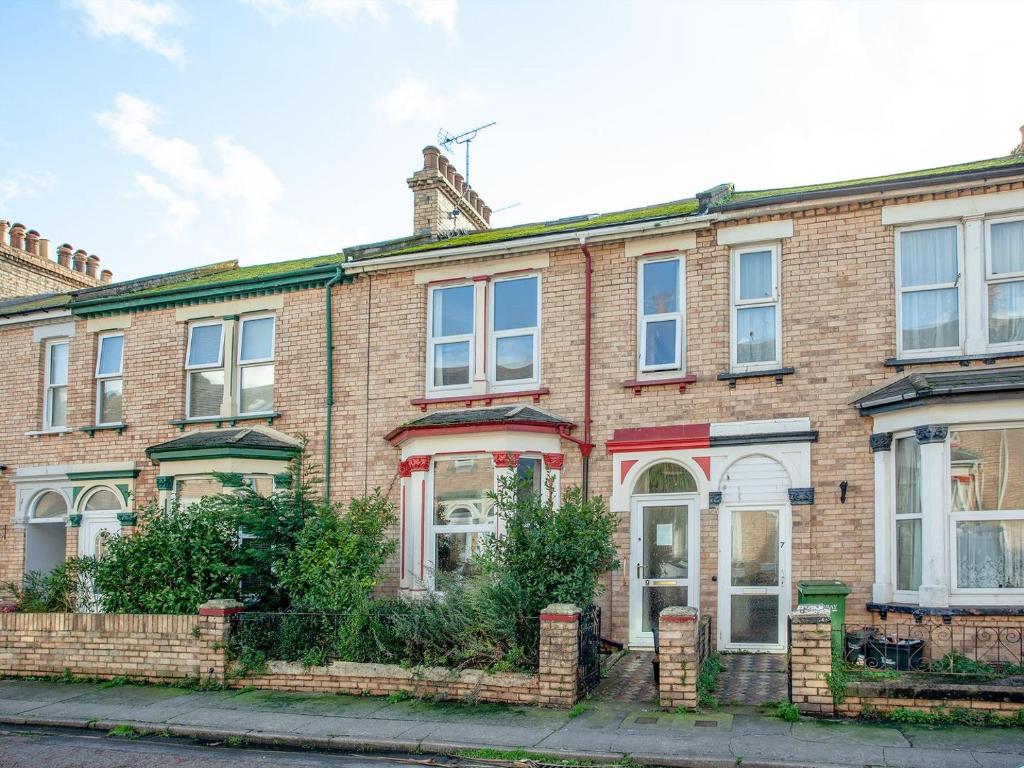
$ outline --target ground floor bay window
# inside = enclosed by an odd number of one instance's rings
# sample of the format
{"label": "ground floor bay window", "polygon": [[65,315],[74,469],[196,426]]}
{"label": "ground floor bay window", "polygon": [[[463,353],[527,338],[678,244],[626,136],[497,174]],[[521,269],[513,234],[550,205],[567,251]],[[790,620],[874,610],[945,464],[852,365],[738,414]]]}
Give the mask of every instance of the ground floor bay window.
{"label": "ground floor bay window", "polygon": [[[875,504],[876,578],[873,590],[873,602],[943,608],[1024,606],[1024,421],[1019,399],[989,400],[875,412],[871,444],[875,458]],[[988,373],[987,387],[996,381]]]}

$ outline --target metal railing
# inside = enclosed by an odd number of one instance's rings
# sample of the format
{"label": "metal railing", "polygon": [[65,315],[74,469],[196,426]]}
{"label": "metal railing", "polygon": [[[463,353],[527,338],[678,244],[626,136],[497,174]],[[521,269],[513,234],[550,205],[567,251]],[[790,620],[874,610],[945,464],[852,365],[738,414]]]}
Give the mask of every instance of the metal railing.
{"label": "metal railing", "polygon": [[601,611],[599,606],[592,605],[581,613],[578,626],[578,692],[580,696],[587,694],[597,686],[601,677],[600,651],[601,643]]}
{"label": "metal railing", "polygon": [[697,666],[699,670],[701,664],[714,652],[712,618],[709,616],[702,616],[699,621],[697,626],[696,647]]}
{"label": "metal railing", "polygon": [[842,655],[845,663],[873,670],[899,672],[916,672],[989,678],[1012,675],[1024,675],[1024,625],[972,624],[923,624],[884,623],[868,625],[844,625],[842,632]]}

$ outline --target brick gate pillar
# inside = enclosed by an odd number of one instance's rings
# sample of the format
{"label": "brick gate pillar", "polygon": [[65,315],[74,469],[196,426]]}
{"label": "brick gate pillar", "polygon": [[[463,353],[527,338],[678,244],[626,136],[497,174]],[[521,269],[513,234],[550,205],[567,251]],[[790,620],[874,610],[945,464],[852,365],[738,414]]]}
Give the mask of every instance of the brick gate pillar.
{"label": "brick gate pillar", "polygon": [[789,616],[790,638],[790,699],[801,713],[825,715],[834,715],[834,701],[826,679],[832,668],[832,640],[830,607],[822,605],[801,605]]}
{"label": "brick gate pillar", "polygon": [[681,707],[691,711],[696,709],[698,701],[697,682],[698,675],[697,640],[698,611],[693,607],[674,606],[662,610],[659,616],[659,691],[661,708],[671,710]]}
{"label": "brick gate pillar", "polygon": [[549,706],[570,707],[577,701],[577,678],[579,662],[579,624],[582,611],[573,604],[551,604],[542,611],[540,618],[540,640],[538,673],[541,702]]}
{"label": "brick gate pillar", "polygon": [[232,616],[243,611],[243,605],[235,600],[218,599],[208,601],[199,607],[199,677],[201,682],[224,683],[228,672],[228,642],[230,634]]}

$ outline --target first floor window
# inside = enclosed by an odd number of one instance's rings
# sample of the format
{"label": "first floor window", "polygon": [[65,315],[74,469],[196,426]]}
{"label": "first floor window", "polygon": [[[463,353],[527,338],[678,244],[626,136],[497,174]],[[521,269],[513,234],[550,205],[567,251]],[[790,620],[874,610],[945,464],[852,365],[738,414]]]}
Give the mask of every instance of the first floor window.
{"label": "first floor window", "polygon": [[274,351],[275,321],[273,315],[242,318],[241,325],[238,357],[239,375],[239,403],[238,410],[240,414],[269,413],[273,408],[274,378]]}
{"label": "first floor window", "polygon": [[645,260],[640,263],[638,289],[640,305],[638,351],[641,371],[654,371],[680,369],[682,365],[682,353],[684,334],[683,303],[683,279],[682,258],[676,257]]}
{"label": "first floor window", "polygon": [[187,375],[187,417],[192,418],[212,417],[221,415],[225,380],[223,349],[223,323],[219,322],[194,324],[189,328],[189,341],[186,361]]}
{"label": "first floor window", "polygon": [[960,348],[960,266],[959,229],[956,225],[932,228],[905,230],[898,233],[898,276],[900,329],[899,336],[902,351],[911,353],[934,350]]}
{"label": "first floor window", "polygon": [[895,442],[895,485],[896,589],[900,591],[917,591],[921,585],[922,569],[922,517],[920,471],[921,457],[920,446],[915,436],[898,438]]}
{"label": "first floor window", "polygon": [[486,536],[494,534],[496,529],[496,512],[493,501],[488,496],[494,488],[494,470],[490,455],[435,459],[433,469],[433,497],[434,567],[437,574],[469,574],[473,555],[480,551]]}
{"label": "first floor window", "polygon": [[988,284],[988,340],[990,344],[1015,344],[1024,343],[1024,220],[996,221],[989,223],[987,280]]}
{"label": "first floor window", "polygon": [[474,332],[475,292],[472,283],[454,286],[431,288],[429,301],[430,329],[428,349],[429,384],[434,389],[468,387],[471,381]]}
{"label": "first floor window", "polygon": [[778,246],[761,246],[733,251],[732,321],[733,331],[732,358],[734,367],[740,370],[752,370],[770,368],[781,364],[779,332],[780,328],[779,255]]}
{"label": "first floor window", "polygon": [[1024,589],[1024,450],[1024,427],[987,429],[962,429],[950,432],[950,473],[955,560],[954,567],[954,583],[957,589],[984,590]]}
{"label": "first floor window", "polygon": [[123,382],[122,375],[124,334],[101,335],[98,341],[97,364],[96,370],[97,388],[96,423],[100,425],[116,424],[122,422],[122,404]]}
{"label": "first floor window", "polygon": [[67,424],[67,407],[69,343],[65,341],[50,341],[46,349],[44,411],[44,429],[58,429],[65,428]]}
{"label": "first floor window", "polygon": [[535,276],[498,280],[493,283],[492,340],[492,382],[498,386],[535,381],[538,376],[539,318],[539,278]]}

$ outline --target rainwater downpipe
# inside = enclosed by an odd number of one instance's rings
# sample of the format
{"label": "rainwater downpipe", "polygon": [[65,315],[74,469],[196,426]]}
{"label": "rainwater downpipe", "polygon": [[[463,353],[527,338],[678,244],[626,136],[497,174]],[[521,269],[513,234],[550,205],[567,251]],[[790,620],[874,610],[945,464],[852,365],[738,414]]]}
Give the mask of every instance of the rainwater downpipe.
{"label": "rainwater downpipe", "polygon": [[589,499],[589,459],[593,446],[591,439],[591,317],[592,291],[592,255],[586,244],[584,235],[577,235],[584,258],[585,280],[584,315],[584,406],[583,437],[582,441],[574,440],[579,446],[582,459],[582,491],[584,500]]}
{"label": "rainwater downpipe", "polygon": [[324,484],[324,500],[329,503],[331,496],[331,459],[332,431],[334,396],[333,383],[334,376],[333,353],[333,331],[332,288],[341,281],[343,272],[340,266],[336,270],[335,275],[325,283],[325,300],[326,370],[326,410],[324,460],[323,476]]}

